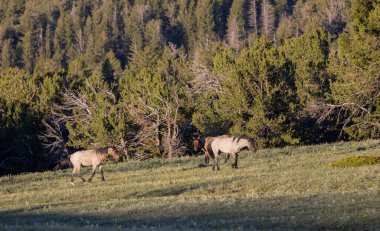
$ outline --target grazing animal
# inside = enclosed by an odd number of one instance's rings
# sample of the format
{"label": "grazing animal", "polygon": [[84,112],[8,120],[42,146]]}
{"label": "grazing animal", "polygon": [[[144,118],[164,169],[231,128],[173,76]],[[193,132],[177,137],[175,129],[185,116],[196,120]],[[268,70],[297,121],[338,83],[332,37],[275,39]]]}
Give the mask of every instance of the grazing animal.
{"label": "grazing animal", "polygon": [[117,150],[113,147],[104,147],[106,148],[101,148],[93,150],[88,150],[78,151],[69,156],[70,162],[71,162],[73,166],[73,170],[71,178],[71,182],[73,183],[75,175],[82,179],[83,183],[87,181],[80,175],[80,170],[81,166],[92,166],[92,174],[90,178],[88,180],[90,183],[95,173],[98,166],[101,174],[101,180],[104,181],[104,177],[103,170],[101,165],[103,160],[104,160],[107,155],[111,155],[115,161],[119,161],[120,157],[120,155]]}
{"label": "grazing animal", "polygon": [[[257,151],[257,143],[252,140],[254,139],[249,139],[238,137],[230,137],[225,135],[223,136],[215,137],[212,142],[208,144],[207,148],[211,156],[214,156],[214,163],[213,170],[220,170],[219,165],[219,157],[220,153],[226,153],[232,155],[235,159],[233,164],[232,165],[233,168],[238,168],[238,155],[240,151],[244,149],[248,149],[250,151]],[[228,154],[225,162],[228,160],[229,156]]]}
{"label": "grazing animal", "polygon": [[[198,135],[194,135],[196,136],[193,136],[193,147],[195,152],[199,152],[202,150],[204,151],[205,155],[205,162],[208,166],[210,156],[210,154],[213,159],[214,157],[213,153],[210,153],[209,150],[209,144],[217,137],[210,137],[202,138]],[[225,163],[227,162],[229,158],[229,154],[228,153],[225,162]],[[223,137],[228,137],[227,135],[223,135]]]}

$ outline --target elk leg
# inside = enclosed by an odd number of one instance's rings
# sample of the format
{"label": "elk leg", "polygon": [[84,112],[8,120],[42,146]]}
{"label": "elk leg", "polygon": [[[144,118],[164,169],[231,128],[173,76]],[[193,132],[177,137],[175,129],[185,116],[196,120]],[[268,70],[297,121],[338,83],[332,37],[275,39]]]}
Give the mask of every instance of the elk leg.
{"label": "elk leg", "polygon": [[238,159],[238,153],[234,153],[233,156],[234,154],[234,159],[235,159],[233,164],[232,165],[233,168],[238,168],[238,163],[237,165]]}
{"label": "elk leg", "polygon": [[89,177],[88,182],[91,182],[93,177],[94,176],[96,172],[96,167],[98,166],[93,166],[92,169],[92,174],[90,178]]}
{"label": "elk leg", "polygon": [[86,181],[80,174],[79,172],[78,174],[77,174],[79,178],[81,178],[83,182],[87,182]]}
{"label": "elk leg", "polygon": [[74,176],[76,175],[77,177],[81,178],[83,182],[87,182],[86,181],[80,174],[80,167],[74,167],[72,174],[71,181],[72,184],[74,180]]}
{"label": "elk leg", "polygon": [[216,164],[216,158],[214,158],[214,164],[212,169],[215,170]]}
{"label": "elk leg", "polygon": [[205,151],[205,164],[208,165],[209,163],[209,155],[207,151]]}
{"label": "elk leg", "polygon": [[229,160],[230,156],[230,154],[228,152],[226,155],[226,158],[224,162],[225,163]]}
{"label": "elk leg", "polygon": [[219,163],[219,154],[215,156],[216,161],[217,165],[217,170],[220,170]]}
{"label": "elk leg", "polygon": [[74,167],[71,177],[71,183],[75,182],[74,181],[74,177],[76,174],[76,170]]}
{"label": "elk leg", "polygon": [[101,176],[101,180],[104,181],[105,181],[104,175],[103,172],[102,166],[99,166]]}

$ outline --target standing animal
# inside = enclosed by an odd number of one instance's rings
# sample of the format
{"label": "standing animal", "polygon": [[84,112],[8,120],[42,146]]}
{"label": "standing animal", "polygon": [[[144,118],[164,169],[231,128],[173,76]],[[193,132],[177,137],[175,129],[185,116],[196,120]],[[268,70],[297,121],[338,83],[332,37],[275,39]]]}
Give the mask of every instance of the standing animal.
{"label": "standing animal", "polygon": [[204,146],[205,142],[205,138],[200,136],[201,135],[196,134],[195,133],[192,137],[193,150],[196,155],[198,155],[201,151],[205,151]]}
{"label": "standing animal", "polygon": [[[194,135],[196,136],[193,136],[193,147],[195,152],[199,152],[202,150],[204,151],[205,155],[205,162],[208,166],[210,156],[210,154],[213,159],[214,157],[213,153],[210,153],[209,150],[209,144],[217,137],[209,137],[203,138],[198,135]],[[229,158],[229,154],[227,154],[226,158],[225,163],[227,162]],[[226,135],[222,135],[224,136],[219,136],[222,137],[229,137]]]}
{"label": "standing animal", "polygon": [[[219,157],[220,153],[226,153],[232,155],[235,159],[233,164],[232,165],[233,168],[238,168],[238,155],[240,151],[244,149],[248,149],[250,151],[256,152],[257,150],[257,143],[252,139],[248,139],[239,137],[219,136],[220,137],[215,137],[212,142],[208,144],[207,148],[211,156],[214,156],[214,163],[213,170],[218,169],[216,170],[220,170],[219,165]],[[225,162],[228,160],[229,156],[228,154],[226,161]]]}
{"label": "standing animal", "polygon": [[119,161],[120,157],[120,155],[116,149],[116,148],[110,146],[108,147],[95,149],[93,150],[88,150],[78,151],[69,156],[70,162],[71,162],[73,166],[73,170],[71,178],[71,183],[73,183],[75,175],[82,179],[83,183],[87,181],[80,175],[80,170],[81,166],[92,166],[92,174],[90,178],[89,177],[88,182],[91,182],[92,179],[95,174],[96,170],[96,168],[99,168],[101,175],[101,180],[104,181],[104,177],[103,170],[101,165],[103,160],[104,160],[107,155],[111,155],[115,161]]}

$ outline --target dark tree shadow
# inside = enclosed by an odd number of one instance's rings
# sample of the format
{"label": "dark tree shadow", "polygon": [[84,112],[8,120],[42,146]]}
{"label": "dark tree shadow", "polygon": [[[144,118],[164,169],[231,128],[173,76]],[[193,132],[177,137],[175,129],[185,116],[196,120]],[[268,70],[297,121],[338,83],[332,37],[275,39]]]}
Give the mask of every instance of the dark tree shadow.
{"label": "dark tree shadow", "polygon": [[[343,197],[341,193],[325,194],[304,196],[300,197],[290,196],[282,196],[267,198],[261,198],[238,201],[229,207],[214,200],[207,209],[201,206],[188,208],[184,207],[178,208],[169,205],[138,207],[122,211],[123,206],[116,210],[112,209],[100,212],[95,210],[86,214],[81,211],[69,211],[65,213],[54,213],[44,211],[44,205],[30,208],[0,211],[0,230],[15,229],[26,230],[84,230],[143,229],[161,229],[166,230],[170,229],[179,230],[187,229],[206,230],[212,229],[237,230],[319,230],[376,230],[380,229],[378,218],[379,209],[373,201],[378,199],[370,194],[367,199],[361,199],[354,193],[345,193]],[[150,192],[145,196],[166,195],[174,195],[182,193],[186,189],[182,188],[173,192],[154,190]],[[54,204],[50,206],[57,206],[66,204]],[[361,203],[352,203],[353,199]],[[202,186],[198,185],[193,188]]]}

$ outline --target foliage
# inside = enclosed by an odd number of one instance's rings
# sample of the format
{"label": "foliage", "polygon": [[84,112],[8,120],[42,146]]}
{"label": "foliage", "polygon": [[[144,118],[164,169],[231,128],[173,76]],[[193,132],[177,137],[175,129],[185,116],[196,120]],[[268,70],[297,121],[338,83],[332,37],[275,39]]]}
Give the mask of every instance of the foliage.
{"label": "foliage", "polygon": [[[50,163],[41,161],[45,159],[41,144],[38,138],[38,132],[41,131],[41,122],[44,117],[48,115],[48,110],[52,103],[56,101],[59,96],[57,93],[59,80],[63,77],[59,73],[52,75],[49,74],[43,77],[39,76],[32,76],[23,70],[9,69],[0,73],[0,122],[0,133],[1,141],[0,146],[2,150],[1,154],[0,171],[0,175],[8,172],[15,173],[31,170],[41,170],[49,166]],[[15,164],[19,168],[14,168]]]}
{"label": "foliage", "polygon": [[348,134],[351,139],[376,138],[380,137],[379,111],[380,99],[380,76],[379,71],[380,55],[379,51],[380,47],[379,36],[379,32],[374,25],[379,13],[379,4],[375,1],[354,1],[352,7],[354,23],[349,27],[347,32],[341,35],[339,39],[339,48],[338,52],[332,54],[331,63],[332,72],[335,74],[335,78],[331,85],[333,102],[339,110],[346,112],[339,122],[343,123],[344,131]]}
{"label": "foliage", "polygon": [[186,64],[182,59],[176,58],[176,54],[170,52],[169,48],[165,48],[161,59],[153,65],[149,67],[142,67],[136,74],[132,70],[126,74],[122,80],[123,87],[121,94],[123,106],[134,119],[135,123],[141,127],[141,132],[136,142],[141,144],[136,146],[142,146],[146,152],[156,155],[172,157],[174,155],[183,155],[183,151],[177,149],[181,149],[179,128],[185,123],[184,110],[186,104],[187,94],[185,89],[185,85],[188,78]]}

